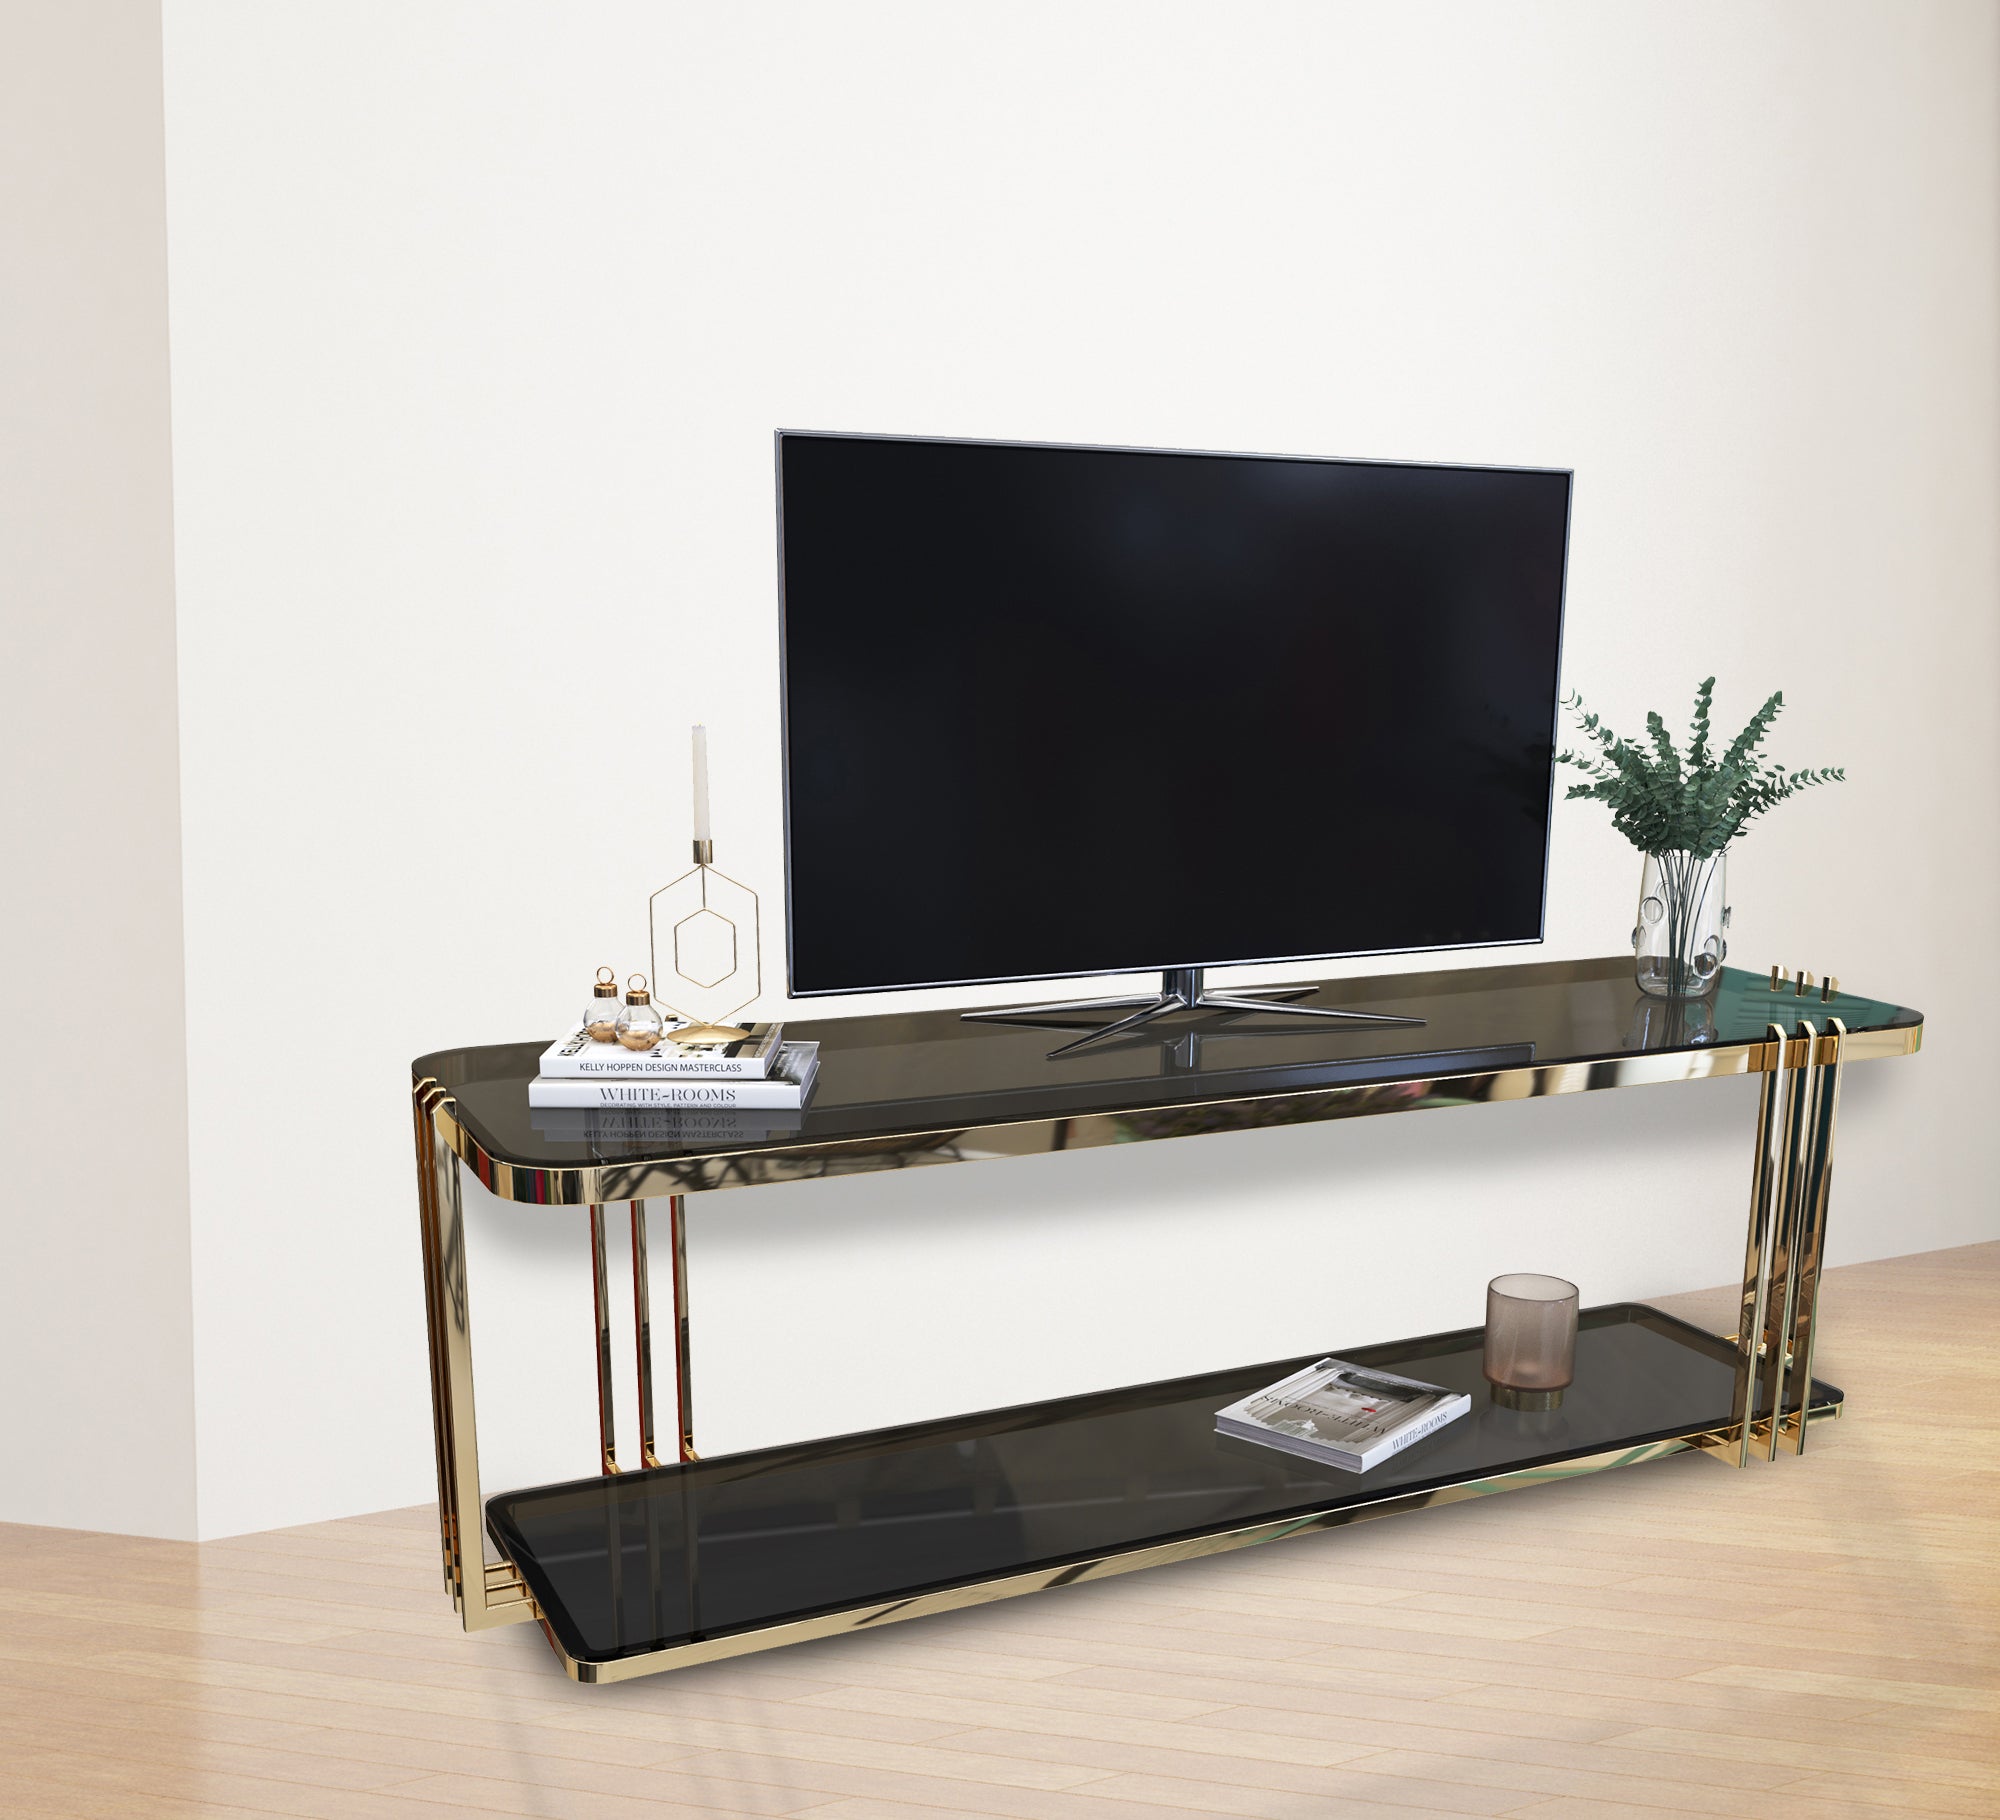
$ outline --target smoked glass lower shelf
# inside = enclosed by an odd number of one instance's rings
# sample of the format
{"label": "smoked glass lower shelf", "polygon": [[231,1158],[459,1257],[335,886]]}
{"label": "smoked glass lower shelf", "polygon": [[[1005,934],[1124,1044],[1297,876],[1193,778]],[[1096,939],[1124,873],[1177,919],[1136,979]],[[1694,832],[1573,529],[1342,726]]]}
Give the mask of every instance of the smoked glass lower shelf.
{"label": "smoked glass lower shelf", "polygon": [[[870,1433],[497,1495],[487,1503],[489,1532],[530,1590],[550,1638],[577,1679],[609,1680],[940,1610],[1666,1454],[1729,1427],[1736,1381],[1734,1345],[1649,1307],[1619,1303],[1583,1313],[1573,1383],[1554,1412],[1514,1411],[1493,1403],[1482,1375],[1480,1329],[1339,1351],[1339,1355],[1469,1392],[1471,1412],[1367,1474],[1349,1473],[1215,1434],[1213,1411],[1323,1354]],[[1836,1415],[1841,1392],[1815,1380],[1806,1413]]]}

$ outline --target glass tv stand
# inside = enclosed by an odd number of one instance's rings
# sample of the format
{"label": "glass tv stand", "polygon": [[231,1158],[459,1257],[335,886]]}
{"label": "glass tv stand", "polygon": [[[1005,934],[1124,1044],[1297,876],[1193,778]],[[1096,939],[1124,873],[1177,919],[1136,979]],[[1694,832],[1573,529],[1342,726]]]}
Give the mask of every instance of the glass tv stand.
{"label": "glass tv stand", "polygon": [[[927,1012],[787,1025],[823,1047],[812,1105],[729,1139],[685,1142],[668,1114],[530,1112],[525,1095],[542,1042],[439,1051],[412,1066],[444,1582],[468,1630],[535,1619],[574,1679],[606,1682],[1693,1450],[1735,1466],[1804,1451],[1811,1426],[1840,1414],[1842,1393],[1812,1376],[1816,1309],[1842,1072],[1848,1062],[1915,1053],[1923,1035],[1919,1013],[1845,992],[1827,999],[1730,968],[1712,997],[1683,1007],[1641,998],[1625,958],[1344,980],[1326,990],[1341,1003],[1424,1023],[1306,1028],[1246,1015],[1201,1030],[1120,1037],[1050,1060],[1046,1034]],[[1364,1347],[1335,1334],[1314,1355],[707,1460],[695,1450],[685,1229],[687,1195],[845,1174],[998,1160],[1096,1146],[1732,1075],[1761,1075],[1737,1331],[1719,1337],[1636,1303],[1584,1311],[1574,1384],[1555,1412],[1510,1411],[1486,1396],[1477,1328]],[[468,1171],[500,1198],[542,1205],[587,1229],[593,1282],[598,1475],[485,1497],[479,1480],[463,1178]],[[1345,1473],[1215,1435],[1213,1410],[1325,1352],[1470,1391],[1473,1412],[1367,1474]],[[639,1433],[622,1445],[613,1425],[615,1358],[608,1315],[616,1207],[629,1223]],[[656,1426],[647,1218],[661,1201],[666,1217],[673,1421],[663,1445]]]}

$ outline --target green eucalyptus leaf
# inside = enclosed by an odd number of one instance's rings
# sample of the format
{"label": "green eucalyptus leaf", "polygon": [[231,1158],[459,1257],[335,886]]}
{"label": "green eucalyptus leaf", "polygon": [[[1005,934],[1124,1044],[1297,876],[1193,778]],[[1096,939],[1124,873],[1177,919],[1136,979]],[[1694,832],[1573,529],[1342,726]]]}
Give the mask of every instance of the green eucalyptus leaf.
{"label": "green eucalyptus leaf", "polygon": [[1680,753],[1657,711],[1647,714],[1644,745],[1620,737],[1573,691],[1562,699],[1595,751],[1558,753],[1557,762],[1582,771],[1590,781],[1570,786],[1565,798],[1603,801],[1611,811],[1615,829],[1647,853],[1685,852],[1702,859],[1723,851],[1756,818],[1805,789],[1845,780],[1843,768],[1787,770],[1760,757],[1762,745],[1783,706],[1782,691],[1771,694],[1717,760],[1711,744],[1714,677],[1710,676],[1696,690],[1687,753]]}

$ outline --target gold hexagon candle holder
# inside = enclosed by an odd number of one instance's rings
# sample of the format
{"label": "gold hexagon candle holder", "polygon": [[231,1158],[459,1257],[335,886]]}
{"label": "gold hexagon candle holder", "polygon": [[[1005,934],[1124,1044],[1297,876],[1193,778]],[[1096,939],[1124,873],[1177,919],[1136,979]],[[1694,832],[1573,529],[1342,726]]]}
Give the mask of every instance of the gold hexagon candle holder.
{"label": "gold hexagon candle holder", "polygon": [[650,940],[655,1001],[689,1023],[671,1033],[671,1041],[684,1046],[720,1045],[745,1040],[750,1031],[730,1020],[753,1003],[761,992],[759,901],[754,890],[712,867],[713,841],[698,838],[693,844],[694,868],[653,893],[649,900]]}

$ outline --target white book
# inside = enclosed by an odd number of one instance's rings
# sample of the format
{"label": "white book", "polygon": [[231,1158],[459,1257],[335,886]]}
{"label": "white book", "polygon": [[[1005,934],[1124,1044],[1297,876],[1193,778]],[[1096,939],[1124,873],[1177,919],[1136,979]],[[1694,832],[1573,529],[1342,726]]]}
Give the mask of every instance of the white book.
{"label": "white book", "polygon": [[571,1107],[575,1108],[650,1107],[686,1110],[801,1107],[809,1094],[819,1065],[817,1043],[782,1044],[778,1061],[769,1078],[730,1080],[665,1077],[641,1079],[534,1079],[527,1088],[531,1108]]}
{"label": "white book", "polygon": [[594,1041],[581,1023],[546,1049],[538,1062],[542,1079],[643,1079],[659,1077],[766,1079],[781,1047],[782,1024],[768,1023],[752,1024],[747,1040],[717,1048],[681,1048],[672,1041],[672,1028],[663,1041],[647,1051],[632,1051],[619,1044]]}
{"label": "white book", "polygon": [[1366,1471],[1465,1414],[1471,1405],[1468,1394],[1328,1357],[1216,1413],[1218,1432],[1347,1470]]}

